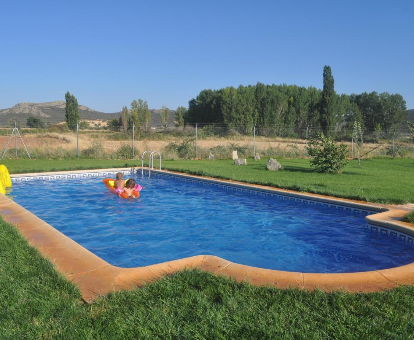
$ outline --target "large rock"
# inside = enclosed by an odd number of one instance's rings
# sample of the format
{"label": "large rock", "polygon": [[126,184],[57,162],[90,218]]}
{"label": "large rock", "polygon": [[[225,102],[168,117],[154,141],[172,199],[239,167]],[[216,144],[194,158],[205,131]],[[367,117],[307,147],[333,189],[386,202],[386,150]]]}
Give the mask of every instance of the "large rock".
{"label": "large rock", "polygon": [[235,159],[234,162],[235,165],[247,165],[247,160],[245,159]]}
{"label": "large rock", "polygon": [[276,159],[270,158],[268,162],[267,163],[267,169],[273,171],[277,171],[281,169],[282,167],[282,166]]}
{"label": "large rock", "polygon": [[254,160],[257,161],[261,159],[259,153],[256,153],[254,157]]}

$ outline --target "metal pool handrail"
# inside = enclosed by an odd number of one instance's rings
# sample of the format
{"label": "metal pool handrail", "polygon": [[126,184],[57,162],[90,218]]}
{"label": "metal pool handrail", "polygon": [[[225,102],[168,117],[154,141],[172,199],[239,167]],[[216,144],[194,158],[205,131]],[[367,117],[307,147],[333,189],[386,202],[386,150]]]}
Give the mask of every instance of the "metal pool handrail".
{"label": "metal pool handrail", "polygon": [[[141,158],[141,173],[143,178],[143,176],[144,172],[143,174],[144,161],[144,157],[146,153],[150,153],[151,155],[151,151],[150,151],[147,150],[143,152]],[[150,160],[151,156],[149,156],[149,167],[150,165]]]}
{"label": "metal pool handrail", "polygon": [[161,156],[160,152],[156,151],[152,151],[154,152],[151,152],[150,156],[151,164],[151,169],[154,169],[154,154],[158,154],[160,163],[160,167],[159,170],[161,170]]}
{"label": "metal pool handrail", "polygon": [[148,176],[149,178],[150,176],[151,169],[154,169],[154,154],[158,154],[159,158],[160,165],[159,170],[163,169],[161,168],[162,158],[160,152],[156,151],[149,151],[147,150],[143,152],[141,158],[141,172],[142,178],[144,174],[143,170],[144,166],[144,161],[145,155],[146,153],[150,153],[149,157]]}

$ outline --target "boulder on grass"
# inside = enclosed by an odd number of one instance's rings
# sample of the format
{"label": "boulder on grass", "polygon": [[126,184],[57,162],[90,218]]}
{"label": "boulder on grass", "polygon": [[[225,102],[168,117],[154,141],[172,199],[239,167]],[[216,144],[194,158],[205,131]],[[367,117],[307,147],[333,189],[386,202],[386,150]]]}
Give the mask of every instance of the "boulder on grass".
{"label": "boulder on grass", "polygon": [[273,171],[277,171],[281,169],[282,167],[282,166],[276,159],[270,158],[268,162],[267,163],[267,169]]}
{"label": "boulder on grass", "polygon": [[254,160],[257,161],[261,159],[259,153],[256,153],[254,157]]}
{"label": "boulder on grass", "polygon": [[214,161],[215,160],[215,156],[211,153],[209,153],[209,160],[213,160]]}
{"label": "boulder on grass", "polygon": [[235,165],[247,165],[247,160],[245,159],[235,159],[234,162]]}

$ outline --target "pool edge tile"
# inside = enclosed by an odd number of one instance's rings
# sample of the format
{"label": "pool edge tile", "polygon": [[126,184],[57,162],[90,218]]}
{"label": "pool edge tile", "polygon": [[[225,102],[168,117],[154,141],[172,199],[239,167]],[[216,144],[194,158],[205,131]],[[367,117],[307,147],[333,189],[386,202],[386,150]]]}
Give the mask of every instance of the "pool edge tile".
{"label": "pool edge tile", "polygon": [[197,256],[189,257],[175,260],[161,263],[147,266],[145,267],[152,273],[160,277],[165,275],[169,275],[181,270],[189,269],[200,268],[202,263],[204,260],[204,255],[199,255]]}
{"label": "pool edge tile", "polygon": [[414,283],[414,263],[411,263],[404,266],[403,266],[381,270],[377,271],[379,273],[385,277],[386,279],[391,281],[398,285],[413,285]]}
{"label": "pool edge tile", "polygon": [[89,303],[100,297],[113,292],[117,292],[123,290],[130,290],[142,286],[159,278],[160,276],[152,274],[146,267],[134,268],[120,268],[108,264],[104,266],[87,272],[67,276],[69,280],[76,285],[81,292],[83,300]]}
{"label": "pool edge tile", "polygon": [[354,293],[361,292],[376,292],[394,288],[398,286],[395,282],[387,279],[377,271],[370,271],[368,272],[346,273],[325,274],[311,273],[304,273],[304,288],[311,291],[318,289],[327,292],[338,291],[342,291]]}
{"label": "pool edge tile", "polygon": [[230,262],[230,264],[216,273],[216,274],[232,278],[239,282],[246,282],[258,286],[271,286],[282,289],[293,288],[303,289],[303,274],[298,272],[289,272],[259,268]]}

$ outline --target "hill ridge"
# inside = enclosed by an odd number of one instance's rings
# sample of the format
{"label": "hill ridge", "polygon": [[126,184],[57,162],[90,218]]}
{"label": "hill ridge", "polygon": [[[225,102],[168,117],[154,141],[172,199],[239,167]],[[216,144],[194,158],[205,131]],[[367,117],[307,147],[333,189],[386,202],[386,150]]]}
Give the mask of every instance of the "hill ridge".
{"label": "hill ridge", "polygon": [[[12,126],[14,121],[15,120],[19,121],[21,126],[26,126],[27,118],[32,117],[37,117],[46,123],[51,125],[63,122],[65,121],[65,114],[66,102],[58,100],[59,101],[43,102],[41,103],[25,102],[18,103],[10,108],[0,109],[0,126]],[[83,105],[79,105],[79,115],[82,120],[99,120],[106,121],[114,118],[119,119],[121,112],[109,113],[100,112]],[[161,124],[159,109],[150,109],[151,113],[151,126],[160,126]],[[174,110],[170,110],[169,126],[173,126],[174,116]]]}

